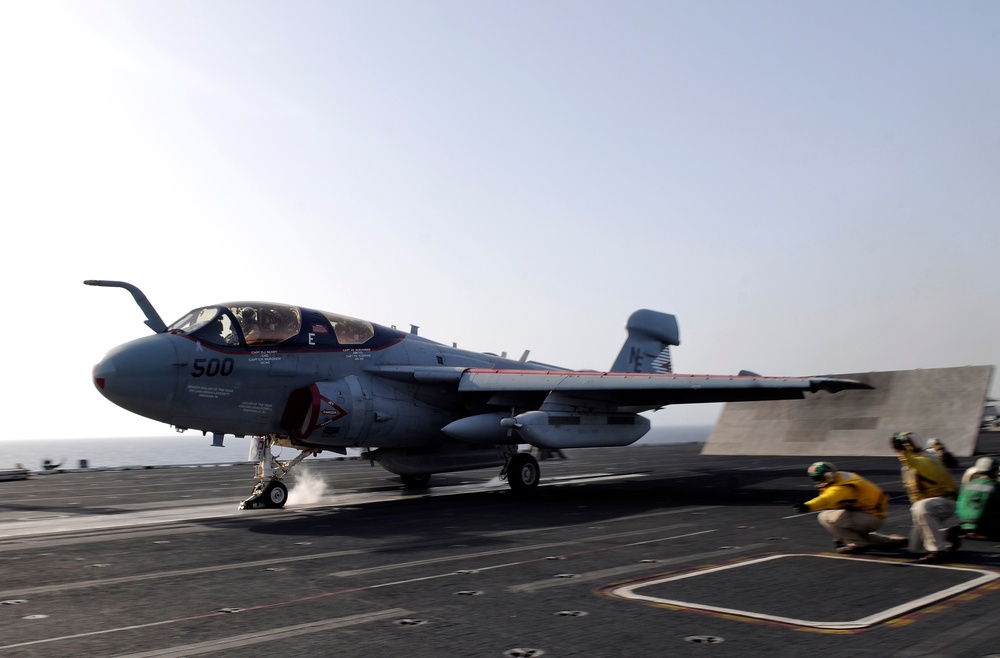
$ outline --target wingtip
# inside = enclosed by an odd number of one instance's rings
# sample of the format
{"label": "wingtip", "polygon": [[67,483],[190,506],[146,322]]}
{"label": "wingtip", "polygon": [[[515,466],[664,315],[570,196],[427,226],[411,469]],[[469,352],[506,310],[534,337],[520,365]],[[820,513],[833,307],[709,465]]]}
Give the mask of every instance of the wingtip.
{"label": "wingtip", "polygon": [[869,383],[857,380],[826,376],[812,378],[814,390],[824,390],[833,393],[845,390],[872,390],[876,388]]}

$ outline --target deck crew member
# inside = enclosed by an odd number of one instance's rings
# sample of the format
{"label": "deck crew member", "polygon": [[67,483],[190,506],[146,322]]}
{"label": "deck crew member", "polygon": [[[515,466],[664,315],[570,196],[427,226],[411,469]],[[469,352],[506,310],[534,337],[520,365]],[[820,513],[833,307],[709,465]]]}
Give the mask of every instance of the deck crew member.
{"label": "deck crew member", "polygon": [[979,458],[974,466],[968,469],[962,478],[956,505],[956,513],[960,520],[963,536],[970,539],[987,539],[1000,537],[1000,490],[997,479],[998,468],[997,463],[992,457],[987,456]]}
{"label": "deck crew member", "polygon": [[952,453],[947,448],[942,441],[936,438],[930,438],[927,442],[927,446],[926,455],[938,458],[945,467],[949,469],[958,467],[959,463]]}
{"label": "deck crew member", "polygon": [[967,469],[964,473],[961,479],[961,484],[966,484],[974,478],[985,477],[996,481],[998,477],[998,464],[992,457],[986,456],[978,459],[973,466]]}
{"label": "deck crew member", "polygon": [[957,488],[951,476],[940,461],[922,454],[913,432],[901,432],[892,436],[890,444],[900,460],[902,479],[911,503],[911,515],[919,541],[911,543],[911,547],[917,550],[921,548],[926,552],[918,561],[926,563],[942,562],[944,558],[944,552],[958,548],[960,528],[956,510]]}
{"label": "deck crew member", "polygon": [[883,524],[887,515],[889,497],[874,483],[854,473],[840,471],[830,462],[821,461],[813,463],[806,471],[820,491],[819,496],[795,506],[800,513],[822,510],[818,517],[820,524],[832,534],[839,553],[859,553],[868,549],[870,545],[903,545],[907,538],[897,535],[884,535],[876,532]]}

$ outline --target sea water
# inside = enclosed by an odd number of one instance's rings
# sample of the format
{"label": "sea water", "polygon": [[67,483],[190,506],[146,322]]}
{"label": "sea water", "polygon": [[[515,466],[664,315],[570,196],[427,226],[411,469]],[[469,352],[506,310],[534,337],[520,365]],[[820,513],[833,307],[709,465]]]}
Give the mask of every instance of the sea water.
{"label": "sea water", "polygon": [[103,468],[238,463],[247,462],[251,438],[226,437],[224,447],[213,447],[211,436],[177,434],[172,436],[130,438],[6,440],[0,441],[0,469],[9,469],[20,465],[31,470],[42,470],[44,459],[65,469],[88,468]]}
{"label": "sea water", "polygon": [[[47,460],[65,469],[90,468],[116,468],[154,466],[228,464],[247,462],[252,439],[225,436],[224,447],[212,447],[212,437],[198,434],[175,434],[157,437],[82,439],[34,439],[0,440],[0,470],[14,468],[19,465],[32,470],[42,470],[43,461]],[[635,445],[671,443],[704,442],[711,432],[712,426],[677,426],[673,427],[655,427]],[[286,460],[298,455],[298,451],[290,448],[274,448],[279,459]],[[336,457],[335,453],[323,452],[322,457]],[[348,455],[357,455],[360,451],[352,448]]]}

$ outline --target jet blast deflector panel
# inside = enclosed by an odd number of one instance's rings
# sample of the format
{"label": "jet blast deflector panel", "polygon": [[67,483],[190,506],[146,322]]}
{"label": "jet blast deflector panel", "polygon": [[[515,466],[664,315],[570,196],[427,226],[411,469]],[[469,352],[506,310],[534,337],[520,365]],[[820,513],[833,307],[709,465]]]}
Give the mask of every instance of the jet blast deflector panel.
{"label": "jet blast deflector panel", "polygon": [[833,395],[823,392],[809,393],[802,400],[788,401],[735,402],[727,403],[702,453],[717,455],[801,455],[810,457],[864,455],[890,455],[889,438],[895,432],[914,431],[924,441],[933,437],[940,439],[955,456],[971,456],[975,450],[983,409],[993,371],[992,365],[949,368],[843,374],[834,377],[858,380],[874,386],[874,390],[846,390]]}

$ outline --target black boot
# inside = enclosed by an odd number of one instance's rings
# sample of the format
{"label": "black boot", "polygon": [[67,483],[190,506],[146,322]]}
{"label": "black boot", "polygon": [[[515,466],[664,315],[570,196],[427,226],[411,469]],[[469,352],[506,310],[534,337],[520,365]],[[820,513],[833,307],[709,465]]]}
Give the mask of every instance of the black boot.
{"label": "black boot", "polygon": [[961,547],[962,531],[960,524],[948,529],[946,536],[946,550],[951,551],[956,551]]}

